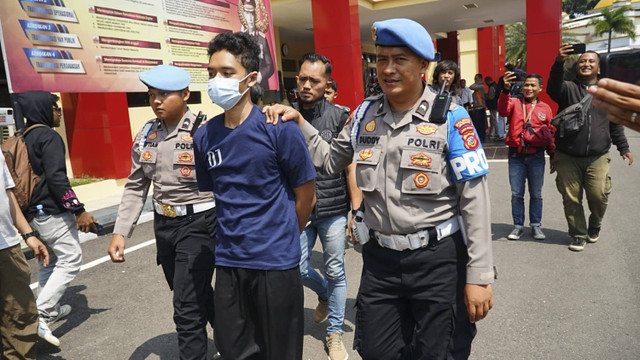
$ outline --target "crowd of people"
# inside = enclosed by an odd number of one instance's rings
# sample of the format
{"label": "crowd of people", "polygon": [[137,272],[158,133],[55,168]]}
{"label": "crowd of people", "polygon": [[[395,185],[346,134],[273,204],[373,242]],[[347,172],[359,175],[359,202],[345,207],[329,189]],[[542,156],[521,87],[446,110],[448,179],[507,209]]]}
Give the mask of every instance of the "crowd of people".
{"label": "crowd of people", "polygon": [[[432,38],[423,26],[409,19],[392,19],[373,23],[377,74],[381,93],[364,100],[354,111],[335,104],[337,89],[330,60],[317,52],[304,55],[297,78],[298,101],[290,106],[279,104],[259,108],[261,48],[250,33],[221,33],[208,44],[208,96],[225,111],[207,121],[205,115],[192,113],[188,106],[190,75],[182,69],[164,64],[140,73],[154,115],[136,135],[131,151],[132,168],[124,190],[108,252],[113,262],[125,262],[126,238],[131,236],[152,183],[157,259],[172,293],[179,359],[205,359],[207,355],[207,323],[213,328],[216,347],[222,359],[302,359],[304,330],[303,285],[313,290],[319,299],[312,318],[317,323],[328,321],[325,340],[329,360],[349,358],[342,337],[347,291],[344,251],[347,238],[362,243],[363,268],[359,285],[354,347],[363,359],[468,359],[478,322],[487,316],[493,306],[494,268],[487,173],[490,169],[482,146],[488,136],[507,145],[513,228],[506,238],[518,241],[525,233],[525,183],[529,189],[529,220],[533,239],[544,240],[542,191],[547,153],[563,202],[572,252],[598,241],[611,187],[609,168],[611,143],[630,165],[633,161],[622,125],[639,131],[640,87],[598,77],[599,55],[588,50],[576,61],[576,81],[563,81],[564,64],[572,45],[562,44],[546,82],[541,75],[506,71],[497,82],[478,73],[468,88],[455,61],[440,60],[429,80],[427,69],[436,59]],[[67,180],[62,139],[50,128],[60,126],[59,98],[38,90],[18,95],[29,127],[41,123],[26,139],[31,164],[42,179],[22,215],[11,189],[14,185],[3,160],[1,174],[6,191],[0,194],[0,258],[0,278],[15,285],[16,293],[1,292],[4,312],[16,315],[2,319],[3,357],[10,359],[34,359],[36,334],[54,346],[61,344],[47,326],[71,313],[71,306],[59,303],[66,288],[78,272],[82,259],[77,231],[96,231],[97,220],[80,203]],[[587,114],[570,125],[566,116],[556,122],[551,107],[537,96],[545,89],[562,111],[589,99]],[[20,233],[40,262],[38,297],[29,290],[29,268],[18,245]],[[321,274],[308,265],[316,239],[323,245]],[[586,197],[591,216],[585,218],[582,196]]]}

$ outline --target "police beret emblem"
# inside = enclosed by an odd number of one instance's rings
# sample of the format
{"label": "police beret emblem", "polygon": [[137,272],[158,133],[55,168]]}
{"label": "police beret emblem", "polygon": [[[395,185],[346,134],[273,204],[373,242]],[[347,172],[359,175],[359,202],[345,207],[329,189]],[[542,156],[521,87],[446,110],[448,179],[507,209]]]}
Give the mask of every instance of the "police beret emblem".
{"label": "police beret emblem", "polygon": [[377,41],[377,31],[376,27],[372,26],[371,28],[371,32],[372,38],[374,42]]}
{"label": "police beret emblem", "polygon": [[372,157],[373,155],[373,153],[371,149],[369,148],[365,149],[362,149],[364,150],[360,151],[359,155],[361,158],[361,159],[365,160]]}
{"label": "police beret emblem", "polygon": [[423,172],[419,172],[421,173],[416,174],[413,180],[415,185],[419,188],[423,188],[427,186],[429,182],[429,178],[428,175]]}
{"label": "police beret emblem", "polygon": [[371,132],[375,131],[376,127],[376,123],[375,120],[371,120],[365,125],[365,129],[367,132]]}

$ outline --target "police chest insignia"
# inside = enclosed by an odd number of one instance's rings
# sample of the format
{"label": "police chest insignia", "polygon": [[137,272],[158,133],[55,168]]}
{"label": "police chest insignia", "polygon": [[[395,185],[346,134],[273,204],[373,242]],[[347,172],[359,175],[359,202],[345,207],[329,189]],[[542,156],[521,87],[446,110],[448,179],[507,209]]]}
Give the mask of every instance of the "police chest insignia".
{"label": "police chest insignia", "polygon": [[192,136],[189,134],[185,134],[181,136],[181,138],[183,141],[190,142],[193,140]]}
{"label": "police chest insignia", "polygon": [[359,152],[359,157],[360,155],[361,159],[365,160],[372,157],[373,155],[373,153],[371,149],[369,148],[365,149],[364,149]]}
{"label": "police chest insignia", "polygon": [[472,124],[472,120],[469,118],[465,118],[458,120],[454,125],[455,128],[458,129],[459,129],[465,125],[470,124]]}
{"label": "police chest insignia", "polygon": [[191,169],[189,166],[184,166],[180,168],[180,172],[182,176],[186,176],[185,177],[190,175],[192,170]]}
{"label": "police chest insignia", "polygon": [[429,105],[427,101],[425,100],[423,100],[418,107],[416,111],[420,116],[424,116],[429,108]]}
{"label": "police chest insignia", "polygon": [[375,131],[376,127],[376,123],[375,120],[370,120],[372,121],[367,122],[365,126],[365,130],[368,132],[372,132]]}
{"label": "police chest insignia", "polygon": [[419,172],[419,173],[415,175],[413,180],[415,185],[419,188],[423,188],[427,186],[429,182],[429,178],[428,175],[423,172]]}
{"label": "police chest insignia", "polygon": [[538,114],[538,118],[542,121],[544,121],[546,118],[546,114],[542,113],[544,112],[539,112]]}
{"label": "police chest insignia", "polygon": [[377,31],[376,27],[371,26],[373,27],[371,27],[371,32],[372,38],[374,42],[377,40]]}
{"label": "police chest insignia", "polygon": [[438,129],[438,127],[433,125],[428,124],[424,124],[416,127],[416,131],[423,135],[430,135],[436,133]]}
{"label": "police chest insignia", "polygon": [[480,143],[477,138],[476,139],[475,133],[466,133],[462,135],[464,143],[464,147],[468,150],[475,150],[479,147]]}
{"label": "police chest insignia", "polygon": [[150,151],[144,151],[141,156],[143,160],[146,160],[144,161],[151,159],[152,155]]}
{"label": "police chest insignia", "polygon": [[189,152],[185,152],[178,155],[178,161],[181,162],[192,162],[193,160],[193,154],[187,153]]}
{"label": "police chest insignia", "polygon": [[430,167],[431,161],[432,163],[432,158],[423,153],[418,153],[420,154],[411,155],[411,164],[413,165],[425,167]]}
{"label": "police chest insignia", "polygon": [[158,136],[157,131],[154,131],[150,133],[149,134],[147,137],[148,140],[155,140],[157,137]]}

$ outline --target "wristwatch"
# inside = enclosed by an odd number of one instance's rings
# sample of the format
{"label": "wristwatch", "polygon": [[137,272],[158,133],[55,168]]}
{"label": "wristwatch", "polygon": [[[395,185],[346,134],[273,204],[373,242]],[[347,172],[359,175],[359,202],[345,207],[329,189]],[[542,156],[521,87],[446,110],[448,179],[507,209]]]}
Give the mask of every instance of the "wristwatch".
{"label": "wristwatch", "polygon": [[355,216],[358,211],[358,209],[353,209],[355,210],[351,210],[351,214]]}
{"label": "wristwatch", "polygon": [[26,241],[28,238],[33,236],[37,238],[39,238],[40,235],[38,231],[33,231],[25,234],[21,234],[22,238]]}

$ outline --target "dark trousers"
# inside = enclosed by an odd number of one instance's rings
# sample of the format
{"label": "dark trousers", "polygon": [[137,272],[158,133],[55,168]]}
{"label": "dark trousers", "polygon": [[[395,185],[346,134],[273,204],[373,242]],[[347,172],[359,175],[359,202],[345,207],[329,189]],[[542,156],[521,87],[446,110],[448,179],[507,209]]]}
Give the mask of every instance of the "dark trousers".
{"label": "dark trousers", "polygon": [[477,110],[469,110],[469,114],[472,120],[474,126],[478,134],[479,139],[483,143],[485,142],[486,134],[487,122],[486,111],[483,109],[479,109]]}
{"label": "dark trousers", "polygon": [[355,347],[364,360],[462,359],[467,357],[475,330],[468,321],[463,295],[466,278],[467,251],[459,231],[442,240],[435,246],[416,250],[396,251],[380,247],[374,239],[363,246],[363,269],[357,301]]}
{"label": "dark trousers", "polygon": [[217,224],[215,208],[199,213],[173,218],[166,217],[156,213],[154,219],[154,225],[157,249],[157,261],[162,268],[169,286],[173,291],[174,321],[178,335],[179,354],[181,360],[204,360],[207,356],[207,335],[206,326],[208,321],[213,327],[214,313],[214,297],[212,285],[212,278],[215,266],[214,247]]}
{"label": "dark trousers", "polygon": [[235,360],[302,360],[304,326],[303,307],[303,290],[299,267],[282,271],[271,271],[224,267],[216,267],[215,300],[216,318],[215,328],[220,330],[215,332],[216,343],[223,358]]}
{"label": "dark trousers", "polygon": [[0,335],[2,343],[0,347],[0,359],[36,359],[36,343],[38,339],[37,331],[38,327],[38,313],[34,296],[29,286],[31,271],[19,244],[0,250]]}

